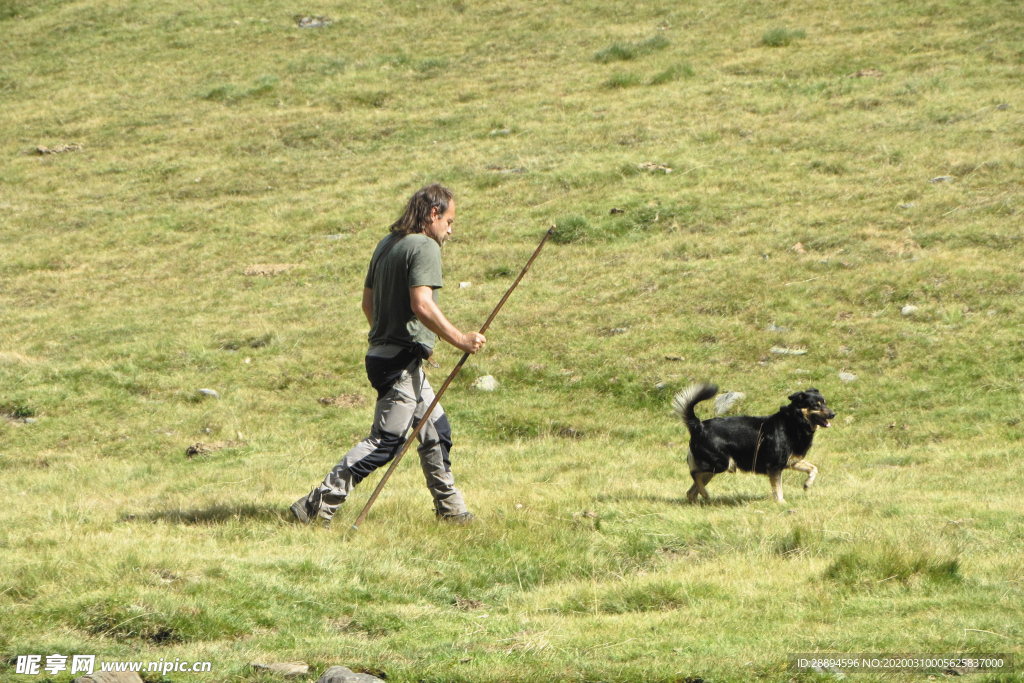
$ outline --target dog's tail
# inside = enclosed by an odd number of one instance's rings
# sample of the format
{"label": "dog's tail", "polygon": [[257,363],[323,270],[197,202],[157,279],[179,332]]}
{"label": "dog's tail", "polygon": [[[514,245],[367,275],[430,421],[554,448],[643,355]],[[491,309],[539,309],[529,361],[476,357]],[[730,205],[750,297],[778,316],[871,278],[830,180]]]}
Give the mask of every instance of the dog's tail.
{"label": "dog's tail", "polygon": [[695,416],[694,407],[697,403],[713,398],[718,393],[718,386],[701,382],[690,386],[675,396],[672,404],[673,408],[686,425],[691,435],[702,430],[701,421]]}

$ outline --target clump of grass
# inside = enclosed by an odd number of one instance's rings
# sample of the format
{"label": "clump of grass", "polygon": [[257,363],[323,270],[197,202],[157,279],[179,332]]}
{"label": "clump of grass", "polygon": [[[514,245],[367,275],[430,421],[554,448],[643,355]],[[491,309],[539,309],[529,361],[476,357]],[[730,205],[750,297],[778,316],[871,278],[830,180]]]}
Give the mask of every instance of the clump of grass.
{"label": "clump of grass", "polygon": [[680,581],[662,581],[639,585],[632,585],[597,596],[587,590],[577,591],[555,608],[561,613],[592,613],[596,611],[605,614],[624,614],[634,612],[669,611],[687,606],[689,602],[686,588]]}
{"label": "clump of grass", "polygon": [[878,552],[859,550],[852,551],[839,556],[824,572],[823,578],[834,583],[855,587],[872,587],[878,584],[893,582],[906,585],[917,579],[924,579],[937,583],[961,581],[959,560],[955,558],[937,558],[928,553],[894,546]]}
{"label": "clump of grass", "polygon": [[485,271],[485,279],[494,279],[511,277],[515,274],[512,268],[506,265],[502,265],[500,266],[492,267]]}
{"label": "clump of grass", "polygon": [[848,171],[845,165],[840,162],[828,162],[820,160],[815,160],[809,163],[809,169],[829,175],[837,175],[835,176],[845,175]]}
{"label": "clump of grass", "polygon": [[803,29],[790,30],[782,27],[778,27],[765,32],[762,37],[762,44],[769,47],[780,47],[787,46],[797,40],[806,38],[806,33]]}
{"label": "clump of grass", "polygon": [[556,229],[551,238],[554,243],[565,244],[581,242],[585,241],[591,237],[592,228],[588,222],[583,217],[574,215],[561,218],[555,221]]}
{"label": "clump of grass", "polygon": [[615,89],[633,87],[641,85],[642,81],[639,75],[627,72],[617,72],[610,77],[603,85],[607,88]]}
{"label": "clump of grass", "polygon": [[671,44],[664,36],[656,36],[641,42],[620,44],[616,43],[596,53],[594,57],[595,61],[602,63],[607,63],[615,61],[629,61],[641,56],[665,49]]}
{"label": "clump of grass", "polygon": [[692,67],[686,64],[677,64],[657,74],[651,78],[649,85],[659,85],[677,80],[694,76],[694,71]]}
{"label": "clump of grass", "polygon": [[245,88],[230,84],[214,87],[201,96],[204,100],[232,103],[270,93],[274,90],[278,82],[278,77],[270,75],[264,75],[257,79],[251,87]]}
{"label": "clump of grass", "polygon": [[0,416],[5,416],[14,419],[21,419],[33,417],[36,415],[35,409],[21,399],[17,400],[0,403]]}
{"label": "clump of grass", "polygon": [[352,97],[356,102],[365,106],[376,108],[382,108],[386,103],[390,96],[390,92],[381,90],[376,90],[357,93]]}
{"label": "clump of grass", "polygon": [[254,349],[266,347],[272,343],[274,336],[272,331],[260,336],[249,336],[243,340],[237,339],[224,339],[220,341],[218,345],[220,349],[234,351],[244,348],[250,348]]}

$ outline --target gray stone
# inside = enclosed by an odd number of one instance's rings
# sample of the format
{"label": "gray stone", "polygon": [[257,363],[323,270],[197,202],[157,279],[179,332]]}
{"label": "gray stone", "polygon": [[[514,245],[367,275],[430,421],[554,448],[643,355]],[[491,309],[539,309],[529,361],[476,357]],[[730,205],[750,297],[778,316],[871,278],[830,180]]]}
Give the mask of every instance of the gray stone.
{"label": "gray stone", "polygon": [[282,675],[287,678],[291,678],[307,674],[310,666],[304,662],[297,661],[295,662],[269,663],[253,662],[249,663],[254,669],[266,671]]}
{"label": "gray stone", "polygon": [[913,202],[906,202],[908,203],[903,203],[899,205],[899,208],[904,209],[910,209],[915,207],[917,205]]}
{"label": "gray stone", "polygon": [[808,350],[802,349],[793,349],[782,347],[777,347],[771,347],[770,352],[779,355],[806,355]]}
{"label": "gray stone", "polygon": [[906,305],[901,308],[900,312],[903,317],[908,317],[913,315],[919,310],[917,306],[911,305]]}
{"label": "gray stone", "polygon": [[714,404],[714,412],[717,417],[723,415],[727,412],[737,403],[746,398],[746,394],[742,392],[727,392],[716,397]]}
{"label": "gray stone", "polygon": [[364,673],[356,673],[345,667],[341,666],[332,666],[325,671],[318,680],[317,683],[384,683],[380,678]]}
{"label": "gray stone", "polygon": [[74,679],[73,683],[143,683],[142,679],[136,672],[97,672]]}
{"label": "gray stone", "polygon": [[770,323],[765,329],[765,331],[777,333],[782,333],[789,332],[790,328],[783,326],[778,325],[774,323]]}
{"label": "gray stone", "polygon": [[476,389],[489,392],[494,391],[499,386],[497,381],[492,375],[486,375],[477,378],[472,384],[471,386]]}
{"label": "gray stone", "polygon": [[220,398],[219,393],[212,389],[204,388],[200,388],[199,392],[202,396],[216,398]]}
{"label": "gray stone", "polygon": [[933,184],[942,183],[953,182],[953,176],[940,176],[932,178],[928,181]]}
{"label": "gray stone", "polygon": [[839,379],[844,382],[852,382],[856,380],[857,376],[851,373],[844,372],[840,372],[838,375]]}

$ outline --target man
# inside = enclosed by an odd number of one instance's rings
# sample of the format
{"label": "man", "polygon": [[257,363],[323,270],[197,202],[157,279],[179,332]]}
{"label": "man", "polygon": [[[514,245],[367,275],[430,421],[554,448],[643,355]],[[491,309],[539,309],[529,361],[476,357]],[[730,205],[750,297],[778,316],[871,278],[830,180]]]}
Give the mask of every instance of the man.
{"label": "man", "polygon": [[[437,335],[463,352],[476,353],[487,340],[481,333],[463,333],[448,321],[437,305],[438,290],[442,287],[441,247],[451,236],[456,207],[450,190],[436,183],[414,193],[403,214],[390,228],[390,234],[378,243],[370,262],[363,290],[362,309],[371,326],[365,363],[368,378],[378,395],[370,436],[354,446],[312,492],[291,505],[290,510],[300,522],[308,524],[317,519],[326,527],[353,488],[371,472],[394,459],[403,444],[408,430],[418,422],[435,396],[423,372],[422,362],[431,356]],[[449,457],[452,446],[450,425],[441,405],[437,405],[418,436],[421,466],[434,501],[435,516],[443,520],[465,523],[473,519],[453,481]]]}

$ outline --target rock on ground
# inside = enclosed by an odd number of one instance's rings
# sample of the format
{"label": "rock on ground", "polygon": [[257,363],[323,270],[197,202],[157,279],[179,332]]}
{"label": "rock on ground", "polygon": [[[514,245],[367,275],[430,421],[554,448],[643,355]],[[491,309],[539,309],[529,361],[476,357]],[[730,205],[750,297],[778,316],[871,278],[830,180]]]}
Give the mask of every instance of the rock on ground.
{"label": "rock on ground", "polygon": [[499,386],[497,381],[492,375],[486,375],[478,378],[471,384],[472,388],[488,392],[493,391]]}
{"label": "rock on ground", "polygon": [[851,373],[844,372],[840,372],[838,376],[841,381],[846,382],[851,382],[856,380],[857,376]]}
{"label": "rock on ground", "polygon": [[304,662],[298,661],[296,662],[270,663],[251,662],[251,665],[254,669],[268,671],[282,675],[287,678],[297,677],[306,674],[310,666]]}
{"label": "rock on ground", "polygon": [[97,672],[95,673],[86,675],[74,679],[73,683],[143,683],[141,677],[136,672]]}
{"label": "rock on ground", "polygon": [[323,673],[316,683],[383,683],[382,679],[372,675],[363,673],[356,673],[345,667],[341,666],[332,666]]}
{"label": "rock on ground", "polygon": [[737,403],[746,398],[746,394],[742,392],[727,392],[716,397],[714,404],[714,412],[717,417],[723,415],[727,412]]}
{"label": "rock on ground", "polygon": [[918,307],[913,305],[908,304],[902,307],[900,311],[901,315],[905,317],[912,316],[918,311]]}
{"label": "rock on ground", "polygon": [[253,264],[244,269],[243,274],[247,276],[274,276],[282,273],[294,268],[298,264]]}

